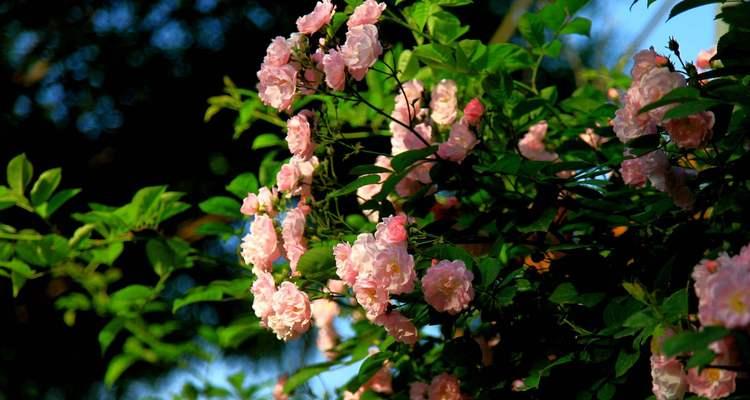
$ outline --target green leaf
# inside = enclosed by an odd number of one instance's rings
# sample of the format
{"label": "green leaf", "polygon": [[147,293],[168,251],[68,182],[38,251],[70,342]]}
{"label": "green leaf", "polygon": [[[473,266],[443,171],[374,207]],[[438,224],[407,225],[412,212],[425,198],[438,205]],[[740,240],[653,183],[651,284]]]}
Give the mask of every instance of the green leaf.
{"label": "green leaf", "polygon": [[137,357],[131,354],[118,354],[111,360],[107,368],[104,379],[105,384],[110,387],[118,380],[121,375],[137,361]]}
{"label": "green leaf", "polygon": [[654,325],[657,321],[653,315],[650,311],[640,311],[633,314],[625,320],[622,324],[622,326],[632,328],[645,328]]}
{"label": "green leaf", "polygon": [[20,290],[25,284],[26,280],[31,279],[36,277],[35,272],[25,263],[17,259],[6,262],[0,260],[0,266],[10,271],[13,294],[14,297],[17,297]]}
{"label": "green leaf", "polygon": [[239,219],[243,216],[240,211],[241,206],[239,202],[232,198],[224,196],[215,196],[204,201],[199,204],[200,209],[208,214],[230,217],[231,218]]}
{"label": "green leaf", "polygon": [[572,20],[561,30],[561,34],[577,34],[586,36],[590,36],[590,31],[592,23],[589,19],[581,17],[577,17]]}
{"label": "green leaf", "polygon": [[615,397],[616,391],[616,386],[611,383],[606,383],[600,387],[597,391],[597,400],[609,400]]}
{"label": "green leaf", "polygon": [[634,298],[642,303],[647,304],[646,299],[647,293],[645,289],[642,284],[635,282],[629,283],[631,282],[623,282],[622,285],[625,290]]}
{"label": "green leaf", "polygon": [[494,283],[501,269],[502,265],[499,260],[495,258],[488,257],[480,260],[478,267],[480,271],[482,279],[481,281],[484,288],[488,287]]}
{"label": "green leaf", "polygon": [[387,360],[391,357],[391,353],[386,351],[382,351],[371,355],[361,364],[357,375],[345,385],[348,391],[355,392],[363,385],[371,379],[383,366],[386,360]]}
{"label": "green leaf", "polygon": [[48,200],[49,198],[58,186],[61,180],[61,168],[56,168],[45,171],[41,174],[35,183],[32,188],[30,197],[32,206],[35,207]]}
{"label": "green leaf", "polygon": [[238,198],[243,199],[250,193],[255,193],[258,191],[259,185],[257,177],[252,172],[248,172],[239,175],[232,180],[228,186],[226,186],[226,190],[238,197]]}
{"label": "green leaf", "polygon": [[541,232],[546,232],[557,214],[557,208],[549,208],[544,210],[540,216],[535,220],[527,225],[523,225],[517,226],[517,230],[522,233]]}
{"label": "green leaf", "polygon": [[58,192],[52,196],[50,200],[42,204],[36,208],[37,213],[45,219],[51,217],[61,206],[81,192],[81,189],[65,189]]}
{"label": "green leaf", "polygon": [[427,22],[428,30],[436,42],[443,44],[451,44],[458,39],[470,29],[466,26],[461,26],[461,22],[457,17],[450,13],[443,11],[439,11],[434,13],[429,17]]}
{"label": "green leaf", "polygon": [[0,184],[0,210],[2,210],[14,206],[17,202],[18,198],[18,194],[13,192],[6,186]]}
{"label": "green leaf", "polygon": [[216,330],[220,346],[224,348],[236,348],[247,339],[257,334],[264,333],[265,329],[260,326],[259,321],[255,316],[243,318],[233,322],[227,326],[221,326]]}
{"label": "green leaf", "polygon": [[576,303],[578,293],[573,284],[566,282],[558,285],[552,293],[549,298],[550,302],[557,304],[571,304]]}
{"label": "green leaf", "polygon": [[419,160],[423,160],[437,151],[438,146],[431,146],[425,148],[406,151],[394,156],[391,160],[391,166],[395,172],[402,172]]}
{"label": "green leaf", "polygon": [[300,369],[295,373],[289,377],[287,381],[284,385],[284,393],[289,394],[293,392],[296,388],[318,375],[329,370],[336,363],[330,362],[325,362],[304,367]]}
{"label": "green leaf", "polygon": [[664,302],[661,307],[664,314],[669,321],[675,322],[688,316],[688,290],[684,288],[674,293],[668,298]]}
{"label": "green leaf", "polygon": [[275,134],[271,133],[265,133],[257,136],[253,141],[251,148],[255,150],[272,147],[284,147],[287,143]]}
{"label": "green leaf", "polygon": [[16,193],[20,195],[23,195],[25,189],[32,177],[33,173],[33,166],[27,159],[25,154],[20,154],[13,158],[7,165],[7,181],[11,189]]}
{"label": "green leaf", "polygon": [[716,358],[716,354],[709,348],[705,348],[694,351],[690,358],[686,364],[686,368],[698,368],[703,367],[711,363]]}
{"label": "green leaf", "polygon": [[544,24],[540,16],[532,13],[525,13],[520,19],[518,25],[518,29],[521,34],[529,43],[532,47],[537,48],[541,47],[545,43],[544,28]]}
{"label": "green leaf", "polygon": [[372,184],[376,184],[380,182],[380,177],[377,175],[366,175],[360,177],[341,188],[329,193],[326,198],[333,198],[338,197],[352,193],[357,191],[360,187]]}
{"label": "green leaf", "polygon": [[403,50],[399,56],[397,67],[399,80],[403,82],[408,81],[414,78],[419,71],[419,65],[418,60],[411,50]]}
{"label": "green leaf", "polygon": [[115,318],[110,321],[98,334],[98,339],[100,346],[102,354],[104,354],[108,348],[115,339],[124,326],[124,321],[119,318]]}
{"label": "green leaf", "polygon": [[721,104],[719,101],[702,99],[699,99],[695,101],[691,101],[679,104],[667,111],[664,115],[664,120],[681,118],[696,114]]}
{"label": "green leaf", "polygon": [[696,99],[700,96],[700,92],[696,89],[691,87],[680,87],[673,90],[663,96],[658,100],[643,107],[639,110],[639,114],[646,112],[665,105],[680,102],[690,101]]}
{"label": "green leaf", "polygon": [[46,235],[41,240],[19,241],[16,246],[16,254],[24,261],[36,266],[48,267],[58,263],[65,259],[71,251],[67,240],[59,235]]}
{"label": "green leaf", "polygon": [[683,0],[672,8],[669,15],[668,20],[680,14],[695,8],[706,5],[714,3],[722,3],[727,0]]}
{"label": "green leaf", "polygon": [[297,265],[297,271],[304,277],[309,279],[324,280],[319,278],[327,278],[335,275],[335,260],[333,256],[333,252],[331,247],[314,247],[307,250],[300,259]]}
{"label": "green leaf", "polygon": [[455,260],[459,260],[463,261],[467,268],[467,269],[472,270],[474,265],[474,260],[472,255],[466,250],[464,248],[452,245],[443,244],[432,247],[424,251],[423,256],[431,258],[435,258],[439,260],[447,260],[451,261]]}
{"label": "green leaf", "polygon": [[621,349],[618,355],[615,365],[615,369],[616,377],[619,377],[625,374],[637,362],[640,357],[640,352],[629,352],[623,349]]}
{"label": "green leaf", "polygon": [[546,376],[550,373],[551,369],[557,366],[569,363],[573,361],[573,354],[567,354],[548,364],[540,368],[536,368],[524,381],[525,386],[524,390],[529,390],[538,388],[542,377]]}
{"label": "green leaf", "polygon": [[393,172],[389,169],[382,167],[370,164],[363,165],[358,165],[353,167],[349,172],[350,175],[364,175],[384,173],[389,173]]}
{"label": "green leaf", "polygon": [[154,294],[154,290],[151,288],[143,285],[139,285],[131,285],[121,289],[113,293],[110,298],[110,307],[114,312],[119,313],[126,311],[132,306],[142,306],[149,302]]}
{"label": "green leaf", "polygon": [[497,44],[492,44],[488,46],[487,68],[488,72],[493,72],[497,71],[510,72],[530,67],[533,63],[531,56],[527,50],[515,44],[509,43],[501,43]]}
{"label": "green leaf", "polygon": [[223,296],[223,292],[220,288],[208,286],[209,287],[197,287],[190,290],[184,298],[176,299],[173,303],[172,312],[174,313],[179,309],[187,305],[199,302],[216,301],[222,300]]}
{"label": "green leaf", "polygon": [[698,332],[687,331],[678,333],[676,335],[666,339],[663,345],[663,351],[666,356],[670,357],[682,353],[687,353],[696,351],[707,348],[712,343],[721,339],[730,334],[730,331],[725,328],[717,326],[705,326],[702,331]]}

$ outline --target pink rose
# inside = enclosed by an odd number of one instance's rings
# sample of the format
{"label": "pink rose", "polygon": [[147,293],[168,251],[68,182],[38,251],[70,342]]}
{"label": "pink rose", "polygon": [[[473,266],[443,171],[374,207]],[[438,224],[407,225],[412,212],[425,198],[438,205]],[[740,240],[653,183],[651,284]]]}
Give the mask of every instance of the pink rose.
{"label": "pink rose", "polygon": [[356,280],[358,272],[356,265],[352,263],[349,259],[351,252],[351,246],[347,243],[339,243],[334,247],[333,252],[336,264],[336,273],[342,281],[346,282],[349,286],[353,286]]}
{"label": "pink rose", "polygon": [[314,173],[319,164],[319,159],[315,156],[313,156],[308,159],[303,159],[297,156],[293,156],[289,162],[297,167],[301,176],[300,186],[298,191],[294,191],[293,195],[300,195],[303,199],[311,196]]}
{"label": "pink rose", "polygon": [[[354,265],[357,271],[357,279],[370,278],[375,278],[375,260],[379,250],[378,244],[373,235],[368,233],[364,233],[359,235],[352,246],[348,261]],[[383,282],[379,282],[384,286],[388,283]]]}
{"label": "pink rose", "polygon": [[345,294],[346,292],[346,284],[343,280],[329,279],[327,284],[327,288],[330,293],[339,294]]}
{"label": "pink rose", "polygon": [[423,382],[414,382],[410,384],[409,396],[409,400],[427,400],[427,394],[429,387],[429,385]]}
{"label": "pink rose", "polygon": [[311,312],[316,326],[320,328],[332,324],[335,317],[339,315],[340,311],[339,305],[334,301],[325,298],[322,298],[311,301]]}
{"label": "pink rose", "polygon": [[391,138],[392,154],[394,156],[406,151],[420,149],[428,146],[424,143],[432,144],[432,126],[426,123],[421,123],[415,126],[412,131],[392,121],[391,126],[391,130],[393,134]]}
{"label": "pink rose", "polygon": [[338,334],[335,329],[332,325],[326,325],[318,329],[318,333],[316,339],[316,346],[320,352],[324,354],[324,355],[328,360],[332,360],[336,358],[337,354],[334,350],[338,342]]}
{"label": "pink rose", "polygon": [[255,215],[258,211],[259,204],[258,199],[256,195],[252,193],[248,193],[247,197],[244,199],[240,210],[243,215],[250,216]]}
{"label": "pink rose", "polygon": [[275,216],[276,214],[274,207],[277,200],[277,194],[274,187],[273,191],[267,187],[260,187],[257,197],[258,206],[257,207],[257,211],[259,212],[263,211],[271,216]]}
{"label": "pink rose", "polygon": [[585,132],[578,136],[587,144],[594,149],[599,149],[601,146],[609,141],[609,138],[606,138],[599,135],[591,128],[586,128]]}
{"label": "pink rose", "polygon": [[439,82],[432,92],[430,106],[432,112],[431,115],[432,120],[439,125],[450,125],[455,121],[457,112],[457,87],[455,81],[443,79]]}
{"label": "pink rose", "polygon": [[423,290],[426,302],[438,311],[455,315],[467,307],[474,297],[474,292],[472,284],[473,274],[466,267],[463,261],[459,260],[450,261],[448,260],[443,260],[428,269],[425,275],[422,279]]}
{"label": "pink rose", "polygon": [[298,337],[309,329],[311,314],[310,302],[306,293],[300,291],[294,283],[286,281],[281,283],[277,291],[273,294],[272,303],[273,313],[269,316],[267,321],[268,327],[276,334],[278,339],[287,341]]}
{"label": "pink rose", "polygon": [[720,264],[721,268],[712,273],[706,273],[702,280],[696,280],[696,293],[699,297],[699,317],[702,324],[707,325],[719,324],[731,329],[744,329],[750,327],[750,277],[750,264],[736,263],[732,258]]}
{"label": "pink rose", "polygon": [[650,359],[651,363],[652,390],[657,400],[680,400],[684,398],[687,387],[686,375],[681,362],[674,357],[668,357],[657,354],[653,354]]}
{"label": "pink rose", "polygon": [[[396,108],[405,108],[408,106],[412,106],[411,115],[416,118],[415,111],[421,108],[421,100],[424,88],[421,82],[417,80],[412,80],[401,85],[401,90],[397,90],[397,94],[395,98]],[[407,124],[410,121],[401,121]]]}
{"label": "pink rose", "polygon": [[620,170],[624,183],[627,185],[635,187],[644,187],[647,180],[647,177],[644,171],[640,158],[636,158],[632,159],[627,159],[622,161]]}
{"label": "pink rose", "polygon": [[468,154],[478,142],[476,137],[464,122],[459,122],[453,124],[447,141],[439,145],[438,154],[442,159],[448,160],[460,163],[465,159]]}
{"label": "pink rose", "polygon": [[410,345],[415,344],[418,338],[418,331],[414,324],[406,317],[397,311],[392,311],[388,313],[382,314],[375,320],[376,324],[382,325],[388,334],[392,336],[398,341]]}
{"label": "pink rose", "polygon": [[381,223],[378,224],[376,229],[375,236],[376,240],[384,244],[405,244],[407,239],[407,233],[406,226],[408,222],[406,215],[402,214],[397,215],[384,218]]}
{"label": "pink rose", "polygon": [[411,196],[415,194],[423,187],[422,183],[412,177],[408,176],[404,178],[396,185],[395,190],[398,195],[402,197],[407,197]]}
{"label": "pink rose", "polygon": [[485,111],[485,108],[481,102],[478,98],[473,98],[465,107],[463,111],[463,119],[467,124],[471,126],[475,126],[479,124],[481,118]]}
{"label": "pink rose", "polygon": [[383,50],[378,38],[378,31],[375,25],[368,24],[351,27],[346,34],[346,41],[341,50],[343,58],[349,72],[355,80],[360,81],[364,78],[370,67],[374,65]]}
{"label": "pink rose", "polygon": [[633,56],[634,62],[633,66],[631,70],[631,75],[634,81],[638,81],[644,75],[655,68],[665,66],[667,63],[667,58],[656,53],[653,48],[646,50],[641,50]]}
{"label": "pink rose", "polygon": [[392,385],[392,376],[390,370],[390,363],[385,363],[385,365],[377,372],[373,376],[365,385],[366,387],[374,392],[384,394],[390,394],[393,392]]}
{"label": "pink rose", "polygon": [[612,121],[613,129],[620,141],[626,143],[636,138],[644,135],[656,133],[657,122],[647,113],[639,114],[639,110],[646,105],[641,96],[639,88],[635,81],[629,90],[625,94],[623,100],[623,106],[616,111],[614,120]]}
{"label": "pink rose", "polygon": [[292,154],[302,158],[307,159],[311,157],[315,146],[311,138],[311,128],[308,120],[308,116],[313,114],[307,110],[303,110],[303,111],[287,120],[287,132],[286,139],[289,150]]}
{"label": "pink rose", "polygon": [[699,69],[706,70],[711,68],[711,60],[717,53],[717,49],[718,48],[714,47],[708,50],[701,50],[698,55],[695,64]]}
{"label": "pink rose", "polygon": [[335,12],[335,6],[328,0],[318,1],[313,11],[309,14],[298,18],[296,22],[297,28],[300,33],[307,34],[312,34],[318,32],[321,28],[329,23]]}
{"label": "pink rose", "polygon": [[272,394],[274,400],[289,400],[289,396],[284,393],[284,386],[288,379],[286,375],[281,375],[278,379],[274,387]]}
{"label": "pink rose", "polygon": [[252,307],[257,317],[261,319],[261,324],[265,326],[268,316],[273,312],[272,305],[273,296],[276,291],[274,279],[272,275],[268,272],[263,271],[259,273],[256,280],[253,284],[251,290],[254,297]]}
{"label": "pink rose", "polygon": [[266,51],[266,55],[263,61],[264,64],[280,67],[288,63],[291,55],[291,50],[285,38],[278,36],[272,40]]}
{"label": "pink rose", "polygon": [[671,169],[668,158],[664,152],[660,150],[655,150],[639,157],[644,172],[653,186],[658,190],[664,192],[668,192],[668,181],[671,171]]}
{"label": "pink rose", "polygon": [[292,273],[295,273],[299,260],[307,250],[307,241],[304,236],[306,217],[302,210],[297,207],[288,211],[282,225],[282,233],[283,245],[287,259],[289,260]]}
{"label": "pink rose", "polygon": [[255,219],[251,225],[249,234],[243,237],[241,246],[242,250],[242,256],[245,262],[254,266],[253,270],[257,275],[259,271],[271,271],[273,261],[281,256],[281,252],[273,221],[268,215],[256,215]]}
{"label": "pink rose", "polygon": [[702,147],[711,137],[715,119],[713,112],[709,111],[707,112],[702,112],[678,119],[671,119],[665,122],[664,126],[675,144],[682,148],[688,149]]}
{"label": "pink rose", "polygon": [[374,0],[367,0],[357,7],[347,21],[347,26],[350,28],[355,26],[371,24],[377,23],[382,13],[386,8],[386,3],[378,3]]}
{"label": "pink rose", "polygon": [[[642,76],[638,84],[639,92],[644,106],[659,100],[666,94],[670,92],[674,89],[686,86],[686,82],[684,78],[680,73],[672,72],[667,68],[654,68]],[[655,122],[660,123],[663,119],[665,113],[670,109],[674,107],[674,104],[656,108],[648,112],[649,115]]]}
{"label": "pink rose", "polygon": [[428,396],[428,400],[462,400],[462,395],[460,389],[460,383],[456,377],[448,373],[444,373],[434,377],[429,387]]}
{"label": "pink rose", "polygon": [[389,298],[385,287],[374,279],[368,278],[358,278],[353,288],[356,300],[362,306],[366,313],[366,317],[371,321],[373,321],[387,310],[389,303]]}
{"label": "pink rose", "polygon": [[[691,392],[708,399],[718,399],[726,397],[733,393],[736,389],[736,382],[737,372],[724,369],[714,368],[705,368],[699,373],[697,368],[690,368],[687,374],[688,390]],[[733,336],[729,336],[717,342],[712,343],[710,347],[717,355],[712,364],[726,366],[735,366],[738,364],[736,354],[736,350]]]}
{"label": "pink rose", "polygon": [[547,151],[544,142],[548,127],[546,121],[542,121],[531,126],[529,130],[519,142],[518,147],[523,156],[530,160],[539,161],[554,161],[558,159],[558,155],[556,153]]}
{"label": "pink rose", "polygon": [[[407,251],[406,246],[395,245],[391,244],[383,244],[375,251],[373,265],[374,275],[369,275],[376,279],[380,285],[384,285],[390,294],[395,294],[409,293],[413,290],[416,276],[413,257]],[[363,275],[361,270],[360,275]]]}
{"label": "pink rose", "polygon": [[290,195],[294,195],[299,192],[301,176],[300,172],[296,165],[290,162],[281,166],[276,178],[278,190],[283,193],[286,193]]}
{"label": "pink rose", "polygon": [[290,108],[297,90],[297,71],[292,65],[288,64],[276,66],[263,63],[257,74],[259,82],[257,87],[258,93],[263,103],[280,111],[285,111]]}
{"label": "pink rose", "polygon": [[287,40],[287,44],[290,49],[294,52],[302,53],[306,51],[308,43],[307,37],[303,33],[295,32],[290,34],[289,38]]}
{"label": "pink rose", "polygon": [[338,91],[344,90],[346,81],[346,65],[342,54],[334,49],[330,49],[328,53],[323,58],[322,64],[325,75],[325,81],[329,88]]}

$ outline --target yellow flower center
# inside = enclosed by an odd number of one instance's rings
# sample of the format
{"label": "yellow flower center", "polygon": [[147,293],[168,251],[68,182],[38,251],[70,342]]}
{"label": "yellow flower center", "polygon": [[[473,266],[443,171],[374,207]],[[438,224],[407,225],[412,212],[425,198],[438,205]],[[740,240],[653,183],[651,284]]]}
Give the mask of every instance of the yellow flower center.
{"label": "yellow flower center", "polygon": [[718,382],[721,377],[721,372],[719,369],[713,368],[708,368],[704,370],[704,374],[705,378],[712,382]]}
{"label": "yellow flower center", "polygon": [[743,293],[737,292],[730,297],[729,302],[730,309],[737,313],[743,313],[747,311],[748,305],[744,301],[742,297]]}

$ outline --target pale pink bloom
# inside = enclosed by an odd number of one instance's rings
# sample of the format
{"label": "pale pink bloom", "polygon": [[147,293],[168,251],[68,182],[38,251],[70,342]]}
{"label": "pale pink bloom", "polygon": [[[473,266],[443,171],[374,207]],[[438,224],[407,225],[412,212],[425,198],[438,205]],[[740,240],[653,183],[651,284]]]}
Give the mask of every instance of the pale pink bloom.
{"label": "pale pink bloom", "polygon": [[415,344],[418,339],[418,332],[416,326],[406,317],[397,311],[393,311],[380,315],[374,322],[377,324],[382,325],[388,334],[392,336],[398,341],[410,345]]}
{"label": "pale pink bloom", "polygon": [[512,382],[511,386],[511,390],[515,392],[518,392],[523,391],[527,389],[527,387],[524,381],[520,379],[516,379]]}
{"label": "pale pink bloom", "polygon": [[286,375],[281,375],[278,379],[275,385],[272,393],[273,397],[273,400],[289,400],[289,396],[285,394],[283,388],[288,379]]}
{"label": "pale pink bloom", "polygon": [[252,193],[248,193],[247,197],[244,199],[240,210],[243,215],[250,216],[254,215],[258,212],[259,204],[258,199],[256,195]]}
{"label": "pale pink bloom", "polygon": [[[405,109],[409,106],[411,106],[411,110],[410,110],[412,117],[416,117],[416,110],[421,109],[421,101],[424,90],[423,84],[417,80],[412,80],[403,84],[400,89],[397,89],[397,93],[395,98],[396,108],[401,108]],[[402,122],[409,124],[407,117]]]}
{"label": "pale pink bloom", "polygon": [[[665,95],[674,89],[686,86],[686,80],[679,72],[672,72],[667,68],[654,68],[642,76],[638,84],[639,92],[644,106],[659,100]],[[670,109],[674,107],[674,104],[670,104],[648,111],[649,116],[657,123],[661,123],[666,112]]]}
{"label": "pale pink bloom", "polygon": [[643,173],[647,175],[653,187],[662,192],[667,192],[671,173],[671,169],[668,158],[664,152],[660,150],[655,150],[639,157],[643,169]]}
{"label": "pale pink bloom", "polygon": [[287,132],[286,139],[289,150],[292,154],[300,157],[304,159],[308,159],[312,156],[314,148],[314,144],[311,138],[311,127],[307,116],[312,114],[307,110],[303,110],[303,111],[287,120]]}
{"label": "pale pink bloom", "polygon": [[336,273],[342,281],[347,283],[349,286],[353,286],[356,280],[358,273],[357,267],[349,260],[352,248],[348,243],[339,243],[334,247],[333,252],[336,264]]}
{"label": "pale pink bloom", "polygon": [[651,364],[652,390],[657,400],[680,400],[684,398],[687,387],[686,375],[681,362],[674,357],[668,357],[658,354],[653,354],[650,359]]}
{"label": "pale pink bloom", "polygon": [[[353,244],[349,256],[348,261],[356,268],[357,274],[357,279],[370,278],[375,278],[376,274],[375,261],[380,249],[379,250],[378,244],[373,235],[369,233],[364,233],[359,235]],[[377,282],[383,285],[388,283]]]}
{"label": "pale pink bloom", "polygon": [[633,159],[626,159],[622,161],[620,170],[624,183],[627,185],[635,187],[644,187],[647,181],[647,176],[644,172],[642,162],[640,158],[635,158]]}
{"label": "pale pink bloom", "polygon": [[333,279],[329,279],[327,284],[327,288],[330,293],[339,294],[345,294],[346,292],[346,283],[342,280]]}
{"label": "pale pink bloom", "polygon": [[412,382],[410,385],[409,396],[409,400],[427,400],[427,398],[429,387],[428,383],[420,382]]}
{"label": "pale pink bloom", "polygon": [[261,324],[265,326],[268,316],[273,312],[272,305],[273,296],[276,291],[274,279],[272,275],[268,272],[259,272],[256,280],[251,287],[251,291],[254,297],[252,307],[256,316],[261,319]]}
{"label": "pale pink bloom", "polygon": [[432,91],[430,104],[432,120],[439,125],[450,125],[455,121],[457,112],[457,86],[455,81],[443,79],[438,84]]}
{"label": "pale pink bloom", "polygon": [[383,367],[379,370],[373,376],[364,386],[368,388],[374,392],[384,394],[390,394],[393,392],[392,385],[392,375],[390,371],[390,363],[385,363]]}
{"label": "pale pink bloom", "polygon": [[269,328],[276,334],[278,339],[287,341],[298,337],[309,329],[311,314],[310,302],[307,294],[299,290],[295,284],[291,282],[286,281],[281,283],[272,300],[273,313],[268,317],[267,322]]}
{"label": "pale pink bloom", "polygon": [[332,360],[336,358],[337,354],[334,350],[338,342],[338,334],[332,325],[325,325],[327,326],[319,327],[316,339],[316,346],[320,352],[324,354],[324,355],[328,360]]}
{"label": "pale pink bloom", "polygon": [[298,18],[296,22],[297,28],[300,33],[311,34],[318,32],[321,28],[329,23],[335,12],[335,7],[330,0],[322,0],[317,3],[313,11],[309,14]]}
{"label": "pale pink bloom", "polygon": [[613,130],[621,142],[626,143],[640,136],[656,133],[657,123],[648,113],[639,114],[639,110],[647,104],[642,99],[638,85],[634,82],[623,97],[623,106],[615,112],[615,117],[612,121]]}
{"label": "pale pink bloom", "polygon": [[466,267],[463,261],[459,260],[450,261],[448,260],[442,260],[435,265],[429,268],[421,281],[426,302],[438,311],[455,315],[467,307],[474,297],[474,292],[472,284],[473,275]]}
{"label": "pale pink bloom", "polygon": [[306,35],[298,32],[292,32],[287,40],[287,44],[290,49],[294,52],[303,53],[306,49],[308,41]]}
{"label": "pale pink bloom", "polygon": [[325,298],[322,298],[311,301],[311,310],[315,325],[320,328],[332,324],[335,317],[339,315],[340,311],[339,305],[334,301]]}
{"label": "pale pink bloom", "polygon": [[[382,244],[374,255],[373,272],[372,276],[380,285],[384,285],[387,291],[392,294],[397,294],[408,293],[413,291],[416,274],[414,267],[413,255],[409,255],[405,246],[390,244]],[[359,275],[363,275],[361,271]]]}
{"label": "pale pink bloom", "polygon": [[295,195],[299,193],[301,180],[302,176],[300,171],[296,164],[290,162],[286,164],[282,165],[276,177],[276,183],[279,191],[291,195]]}
{"label": "pale pink bloom", "polygon": [[303,199],[311,196],[314,173],[319,164],[319,159],[315,156],[313,156],[308,159],[304,159],[298,156],[294,156],[290,159],[290,163],[296,166],[300,172],[301,178],[299,190],[293,192],[293,195],[297,195],[302,196]]}
{"label": "pale pink bloom", "polygon": [[389,303],[388,293],[385,287],[374,279],[370,278],[358,278],[353,288],[356,300],[362,306],[366,313],[366,317],[371,321],[373,321],[387,310]]}
{"label": "pale pink bloom", "polygon": [[705,299],[701,298],[699,306],[699,314],[702,324],[719,324],[731,329],[744,329],[750,327],[750,270],[749,266],[729,265],[721,268],[708,279],[704,290],[702,294]]}
{"label": "pale pink bloom", "polygon": [[447,373],[443,373],[433,378],[428,391],[428,400],[462,400],[462,395],[460,389],[460,384],[457,378],[453,375]]}
{"label": "pale pink bloom", "polygon": [[375,236],[376,240],[384,244],[405,244],[407,239],[407,231],[406,226],[408,222],[406,215],[402,214],[383,218],[382,222],[377,225]]}
{"label": "pale pink bloom", "polygon": [[[726,397],[733,393],[736,388],[736,382],[737,372],[724,369],[714,368],[705,368],[699,373],[697,368],[690,368],[687,374],[687,381],[689,385],[689,391],[709,399],[718,399]],[[726,366],[735,366],[738,364],[736,354],[736,350],[733,336],[729,336],[719,341],[713,343],[709,346],[717,355],[712,364]]]}
{"label": "pale pink bloom", "polygon": [[463,111],[463,119],[468,125],[473,126],[478,125],[486,109],[478,98],[473,98],[465,107]]}
{"label": "pale pink bloom", "polygon": [[370,67],[374,65],[383,50],[378,38],[378,31],[376,26],[369,24],[351,27],[346,34],[346,42],[341,48],[341,52],[348,70],[355,80],[360,81],[364,78]]}
{"label": "pale pink bloom", "polygon": [[386,3],[379,3],[374,0],[364,0],[366,1],[357,7],[347,21],[347,25],[349,28],[360,25],[373,24],[377,23],[382,13],[386,8]]}
{"label": "pale pink bloom", "polygon": [[599,135],[591,128],[586,128],[585,133],[579,134],[579,137],[587,144],[591,147],[598,150],[601,146],[609,141],[609,138],[603,137]]}
{"label": "pale pink bloom", "polygon": [[272,216],[276,215],[276,212],[274,206],[277,200],[277,196],[276,189],[270,189],[267,187],[261,187],[258,192],[257,199],[258,204],[257,209],[258,213],[262,211]]}
{"label": "pale pink bloom", "polygon": [[245,262],[254,266],[253,270],[257,273],[257,271],[271,271],[273,261],[281,256],[281,246],[279,246],[278,239],[273,221],[268,215],[256,215],[250,227],[250,233],[243,237],[241,245],[242,251],[242,256]]}
{"label": "pale pink bloom", "polygon": [[460,163],[465,159],[468,154],[478,142],[478,141],[475,135],[463,121],[453,124],[447,141],[439,145],[438,151],[438,155],[443,159]]}
{"label": "pale pink bloom", "polygon": [[522,155],[530,160],[539,161],[554,161],[558,159],[558,155],[556,153],[547,151],[545,146],[544,139],[547,133],[548,125],[545,120],[531,126],[529,130],[519,142],[518,147]]}
{"label": "pale pink bloom", "polygon": [[423,186],[423,184],[417,180],[408,176],[404,178],[396,185],[395,190],[398,195],[402,197],[408,197],[413,195],[417,193]]}
{"label": "pale pink bloom", "polygon": [[714,47],[708,50],[701,50],[699,53],[695,62],[696,67],[703,70],[711,69],[711,64],[710,60],[717,54],[717,49],[718,48]]}
{"label": "pale pink bloom", "polygon": [[334,49],[330,49],[328,53],[323,58],[322,64],[325,75],[325,81],[329,88],[338,91],[344,90],[346,81],[346,65],[342,54]]}
{"label": "pale pink bloom", "polygon": [[266,51],[266,55],[263,61],[264,64],[280,67],[288,63],[291,55],[291,49],[285,38],[278,36],[272,40]]}
{"label": "pale pink bloom", "polygon": [[681,148],[692,149],[700,147],[706,143],[712,137],[712,131],[715,121],[714,112],[708,111],[691,115],[687,117],[676,119],[671,119],[665,122],[664,126],[675,144]]}
{"label": "pale pink bloom", "polygon": [[[303,87],[301,89],[301,93],[309,95],[314,94],[316,89],[319,87],[323,80],[324,76],[322,63],[324,55],[323,51],[319,47],[310,57],[310,58],[314,65],[314,67],[305,68],[303,75],[304,81]],[[308,111],[311,116],[313,114]]]}
{"label": "pale pink bloom", "polygon": [[427,144],[432,143],[432,126],[426,123],[421,123],[414,126],[413,131],[394,122],[391,122],[391,131],[393,135],[391,138],[392,154],[394,156],[406,151],[419,149],[427,147]]}
{"label": "pale pink bloom", "polygon": [[365,393],[366,389],[364,387],[360,387],[357,391],[353,393],[347,390],[343,392],[343,400],[360,400],[362,395]]}
{"label": "pale pink bloom", "polygon": [[419,161],[409,172],[406,176],[406,178],[415,180],[424,185],[428,185],[432,183],[432,177],[430,176],[430,172],[432,168],[435,164],[434,160],[434,156],[430,155],[426,160]]}
{"label": "pale pink bloom", "polygon": [[667,58],[656,53],[653,48],[645,50],[641,50],[633,56],[634,62],[633,66],[631,70],[631,75],[634,81],[640,80],[643,75],[656,68],[661,67],[667,64]]}
{"label": "pale pink bloom", "polygon": [[304,236],[306,217],[303,211],[298,208],[287,210],[286,216],[282,224],[282,233],[283,245],[287,259],[289,260],[292,273],[295,273],[299,260],[307,250],[307,241]]}
{"label": "pale pink bloom", "polygon": [[259,82],[257,86],[258,93],[263,103],[280,111],[285,111],[290,108],[295,96],[297,89],[297,70],[292,65],[288,64],[277,66],[263,63],[257,74]]}

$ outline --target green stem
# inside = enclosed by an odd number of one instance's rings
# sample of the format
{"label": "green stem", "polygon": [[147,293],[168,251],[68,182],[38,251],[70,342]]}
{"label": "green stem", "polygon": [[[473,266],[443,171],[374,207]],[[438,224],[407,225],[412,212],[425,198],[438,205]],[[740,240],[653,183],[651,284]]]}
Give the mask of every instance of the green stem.
{"label": "green stem", "polygon": [[254,112],[253,113],[253,117],[267,122],[282,128],[286,128],[286,123],[278,117],[257,111],[256,111]]}
{"label": "green stem", "polygon": [[15,234],[0,232],[0,239],[21,240],[40,240],[44,237],[43,236],[38,234],[34,235],[35,234]]}

